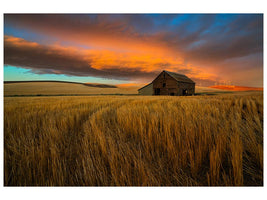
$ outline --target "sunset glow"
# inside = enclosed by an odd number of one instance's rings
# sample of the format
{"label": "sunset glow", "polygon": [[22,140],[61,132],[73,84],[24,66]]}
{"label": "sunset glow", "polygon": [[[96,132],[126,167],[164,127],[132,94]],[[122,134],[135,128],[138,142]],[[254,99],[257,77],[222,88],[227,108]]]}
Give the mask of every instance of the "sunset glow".
{"label": "sunset glow", "polygon": [[211,86],[211,88],[226,90],[235,91],[263,91],[263,88],[251,87],[238,86],[228,85],[219,85],[215,86]]}
{"label": "sunset glow", "polygon": [[[73,15],[61,14],[40,14],[36,15],[6,14],[4,18],[4,55],[5,69],[11,65],[18,70],[22,68],[27,69],[32,76],[38,76],[43,79],[50,79],[61,75],[68,76],[71,81],[73,77],[81,77],[80,82],[91,82],[93,78],[99,78],[101,83],[126,84],[141,84],[148,83],[156,77],[158,73],[164,70],[185,74],[201,86],[211,86],[216,84],[231,83],[231,85],[238,85],[256,87],[263,87],[263,16],[252,14],[211,14],[178,14],[174,15],[168,14],[128,14],[124,15],[112,14],[77,14]],[[15,80],[11,73],[5,73],[5,80]]]}

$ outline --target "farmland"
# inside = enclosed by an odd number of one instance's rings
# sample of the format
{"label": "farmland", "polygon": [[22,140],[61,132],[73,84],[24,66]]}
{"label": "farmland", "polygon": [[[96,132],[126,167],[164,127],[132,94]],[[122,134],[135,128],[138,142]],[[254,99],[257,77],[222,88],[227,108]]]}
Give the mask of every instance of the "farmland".
{"label": "farmland", "polygon": [[95,87],[88,86],[81,84],[70,83],[62,82],[17,82],[19,83],[14,83],[4,84],[4,95],[7,96],[35,95],[49,95],[47,96],[54,95],[88,95],[115,94],[138,94],[137,89],[136,87],[130,88],[123,88],[113,87],[115,88]]}
{"label": "farmland", "polygon": [[[98,84],[94,84],[94,87],[90,86],[93,84],[86,84],[66,82],[59,82],[61,81],[53,82],[48,81],[40,82],[25,82],[21,82],[7,83],[4,84],[4,96],[57,96],[80,95],[78,96],[85,95],[134,95],[138,94],[138,89],[144,85],[125,86],[121,84],[117,86],[109,85],[105,85],[111,87],[102,87]],[[203,87],[196,86],[196,94],[212,94],[231,93],[230,91],[213,88]]]}
{"label": "farmland", "polygon": [[[90,96],[36,97],[4,97],[4,185],[9,186],[149,186],[224,186],[263,185],[263,96],[261,91],[256,93],[229,94],[206,96],[178,97],[156,96],[147,97],[133,96]],[[5,85],[5,95],[10,94]]]}

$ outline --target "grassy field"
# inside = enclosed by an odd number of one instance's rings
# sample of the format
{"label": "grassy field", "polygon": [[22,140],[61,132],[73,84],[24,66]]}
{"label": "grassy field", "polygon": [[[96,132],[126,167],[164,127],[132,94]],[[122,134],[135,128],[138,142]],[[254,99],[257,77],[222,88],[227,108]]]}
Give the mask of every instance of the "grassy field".
{"label": "grassy field", "polygon": [[[117,88],[110,88],[92,87],[81,84],[68,83],[64,82],[19,82],[17,83],[4,83],[4,96],[14,96],[41,95],[46,95],[50,96],[57,95],[85,95],[118,94],[128,95],[131,94],[138,94],[138,89],[143,86],[120,86],[119,84]],[[204,87],[200,87],[196,86],[196,94],[210,94],[229,93],[229,91],[212,88]]]}
{"label": "grassy field", "polygon": [[138,94],[137,89],[139,88],[133,87],[128,88],[122,87],[114,88],[110,88],[92,87],[80,84],[69,83],[59,82],[27,82],[25,83],[22,82],[18,83],[12,83],[4,84],[4,95],[6,96],[25,95],[83,95],[90,94],[88,95],[99,94]]}
{"label": "grassy field", "polygon": [[153,96],[149,97],[129,96],[52,97],[4,97],[4,186],[11,186],[149,186],[224,186],[263,185],[263,94],[259,92],[252,95],[237,95],[173,97]]}

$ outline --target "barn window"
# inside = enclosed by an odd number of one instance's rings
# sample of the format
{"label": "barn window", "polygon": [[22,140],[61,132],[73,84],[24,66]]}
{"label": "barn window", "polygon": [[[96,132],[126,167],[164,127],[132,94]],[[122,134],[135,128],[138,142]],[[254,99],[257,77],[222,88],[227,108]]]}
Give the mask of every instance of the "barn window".
{"label": "barn window", "polygon": [[166,87],[166,83],[163,83],[163,87]]}

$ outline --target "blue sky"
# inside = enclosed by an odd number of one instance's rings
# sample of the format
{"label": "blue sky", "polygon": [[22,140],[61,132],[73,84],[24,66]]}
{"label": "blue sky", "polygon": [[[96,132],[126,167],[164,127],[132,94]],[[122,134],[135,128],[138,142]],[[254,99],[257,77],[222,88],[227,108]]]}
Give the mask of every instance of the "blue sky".
{"label": "blue sky", "polygon": [[[61,74],[37,74],[30,71],[32,70],[23,68],[6,65],[5,64],[4,71],[4,81],[20,81],[39,80],[50,80],[63,81],[78,82],[87,83],[85,82],[98,83],[104,83],[111,84],[115,81],[112,79],[106,79],[94,77],[88,77],[72,76]],[[116,80],[116,83],[119,84],[128,83],[128,81],[124,81]]]}

